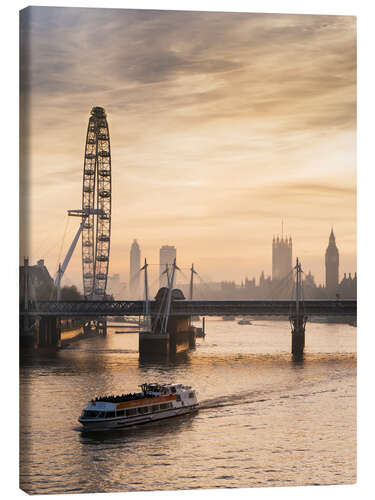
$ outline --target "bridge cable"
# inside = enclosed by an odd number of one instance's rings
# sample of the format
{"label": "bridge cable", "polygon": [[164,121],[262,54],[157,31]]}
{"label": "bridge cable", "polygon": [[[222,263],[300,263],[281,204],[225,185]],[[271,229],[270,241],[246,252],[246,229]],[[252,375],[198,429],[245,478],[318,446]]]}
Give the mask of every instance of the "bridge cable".
{"label": "bridge cable", "polygon": [[217,297],[216,291],[212,289],[209,285],[197,271],[197,276],[200,281],[200,283],[204,285],[208,291],[209,293],[208,295],[207,293],[207,298],[214,297],[214,298]]}
{"label": "bridge cable", "polygon": [[[158,323],[162,321],[161,314],[162,316],[163,307],[165,306],[165,302],[167,299],[168,295],[169,294],[165,293],[161,300],[160,305],[160,307],[157,313],[154,323],[154,327],[152,330],[153,333],[156,330]],[[160,274],[159,279],[161,278],[164,272],[164,271],[161,273]]]}
{"label": "bridge cable", "polygon": [[274,299],[275,298],[276,298],[280,291],[284,291],[289,285],[289,280],[294,271],[293,267],[289,272],[282,280],[277,282],[273,288],[271,288],[270,293]]}

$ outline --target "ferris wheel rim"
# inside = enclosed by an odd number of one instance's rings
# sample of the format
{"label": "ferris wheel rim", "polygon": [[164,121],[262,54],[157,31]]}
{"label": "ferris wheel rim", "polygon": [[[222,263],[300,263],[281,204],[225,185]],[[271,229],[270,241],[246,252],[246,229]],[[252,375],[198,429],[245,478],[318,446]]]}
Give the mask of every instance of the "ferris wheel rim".
{"label": "ferris wheel rim", "polygon": [[109,128],[104,108],[94,107],[91,111],[87,128],[84,157],[82,193],[82,209],[98,209],[99,213],[90,215],[85,222],[82,234],[82,273],[84,296],[92,298],[104,298],[106,294],[109,264],[111,228],[111,212],[112,192],[111,169],[111,154]]}

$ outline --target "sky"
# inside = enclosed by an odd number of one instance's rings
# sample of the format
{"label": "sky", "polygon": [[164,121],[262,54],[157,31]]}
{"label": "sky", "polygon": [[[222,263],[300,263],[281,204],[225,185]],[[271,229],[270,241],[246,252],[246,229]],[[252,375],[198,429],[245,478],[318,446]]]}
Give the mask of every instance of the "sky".
{"label": "sky", "polygon": [[[110,128],[112,159],[112,218],[110,274],[118,273],[128,282],[130,244],[137,238],[143,256],[152,264],[157,264],[160,245],[169,244],[177,247],[177,263],[184,269],[193,264],[205,279],[215,281],[258,277],[262,270],[271,275],[272,235],[281,234],[282,219],[285,234],[293,238],[293,257],[299,257],[306,272],[311,270],[318,283],[324,283],[324,255],[332,225],[340,253],[340,274],[356,271],[356,18],[345,16],[158,11],[34,7],[24,10],[21,16],[21,217],[21,259],[27,254],[32,264],[43,257],[52,276],[66,252],[78,226],[77,218],[67,218],[67,210],[81,207],[84,144],[89,113],[93,106],[104,106]],[[65,282],[81,286],[81,249],[79,244],[67,270]]]}

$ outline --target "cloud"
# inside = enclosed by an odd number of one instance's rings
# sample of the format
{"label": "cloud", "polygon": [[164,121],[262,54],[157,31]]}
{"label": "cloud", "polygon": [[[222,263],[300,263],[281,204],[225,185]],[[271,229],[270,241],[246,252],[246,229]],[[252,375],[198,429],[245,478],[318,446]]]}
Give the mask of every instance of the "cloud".
{"label": "cloud", "polygon": [[[224,258],[236,243],[244,249],[246,245],[259,257],[259,267],[267,268],[264,246],[278,225],[281,214],[288,215],[296,239],[303,237],[316,256],[323,244],[320,234],[335,219],[348,237],[345,248],[348,254],[354,255],[355,212],[356,38],[356,21],[354,17],[295,15],[32,7],[23,11],[21,26],[21,92],[24,105],[21,127],[29,120],[29,141],[22,143],[22,157],[30,155],[30,167],[27,174],[32,184],[32,234],[35,239],[48,227],[52,237],[59,238],[62,230],[51,217],[76,207],[81,195],[83,152],[88,115],[93,105],[101,105],[107,110],[111,135],[113,179],[114,248],[120,249],[126,240],[139,235],[157,248],[166,233],[169,239],[191,247],[183,228],[199,242],[202,260],[214,252],[218,259]],[[220,240],[222,234],[229,235],[221,245],[209,245]],[[302,221],[309,221],[309,235]],[[123,260],[117,254],[113,262]],[[258,240],[252,240],[255,230]]]}

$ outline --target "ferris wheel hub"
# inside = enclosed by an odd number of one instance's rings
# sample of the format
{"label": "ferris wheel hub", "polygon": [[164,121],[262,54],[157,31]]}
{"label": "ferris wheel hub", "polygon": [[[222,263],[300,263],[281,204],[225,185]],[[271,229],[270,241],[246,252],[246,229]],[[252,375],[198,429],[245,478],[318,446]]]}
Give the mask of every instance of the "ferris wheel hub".
{"label": "ferris wheel hub", "polygon": [[105,213],[103,210],[99,209],[94,209],[87,208],[83,209],[74,209],[68,210],[68,214],[69,216],[86,217],[90,215],[104,215]]}

